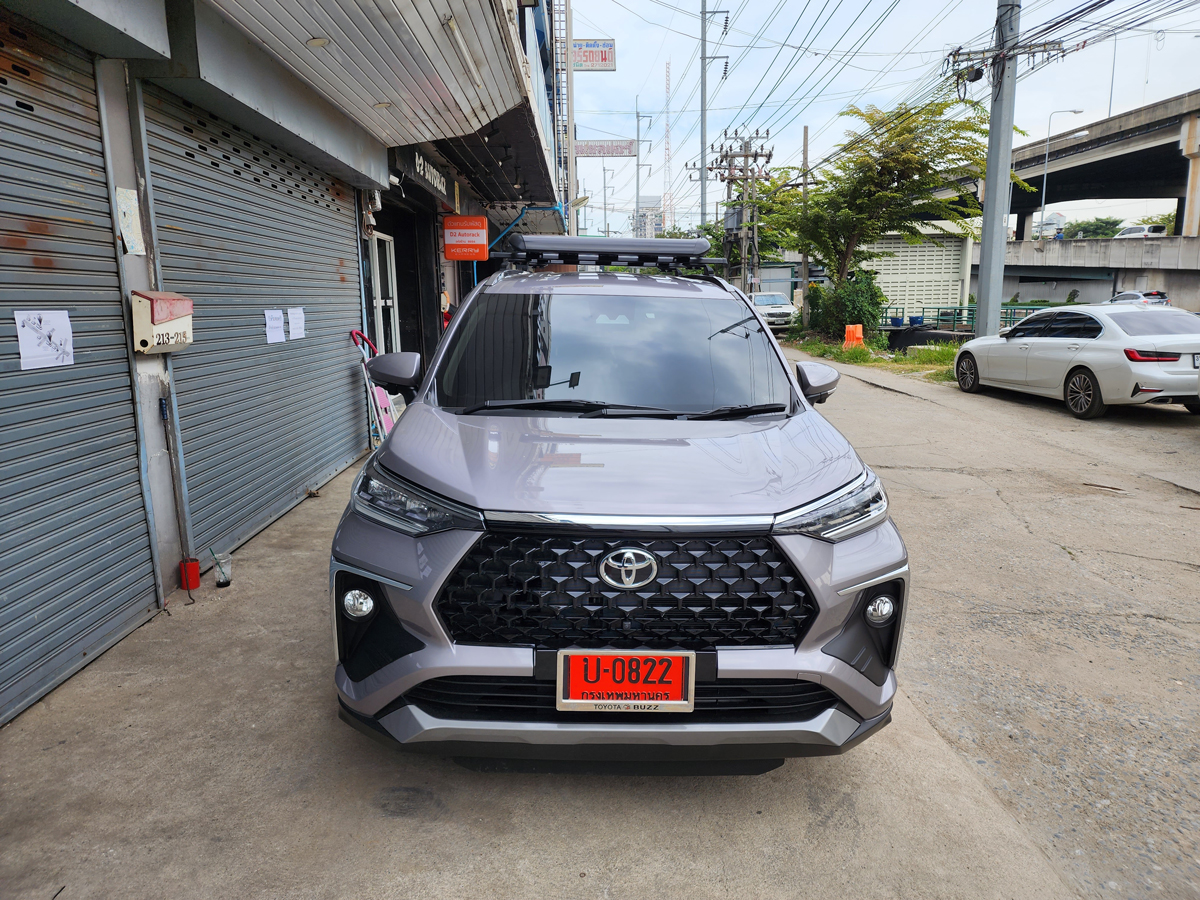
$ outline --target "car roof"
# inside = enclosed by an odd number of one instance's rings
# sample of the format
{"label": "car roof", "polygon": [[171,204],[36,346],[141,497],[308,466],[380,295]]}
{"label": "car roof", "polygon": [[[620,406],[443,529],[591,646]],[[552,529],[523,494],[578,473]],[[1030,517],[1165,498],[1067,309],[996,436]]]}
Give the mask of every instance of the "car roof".
{"label": "car roof", "polygon": [[537,272],[510,271],[503,273],[484,288],[486,293],[508,294],[523,293],[606,294],[639,296],[724,297],[738,296],[735,289],[719,279],[660,274],[651,275],[619,272]]}

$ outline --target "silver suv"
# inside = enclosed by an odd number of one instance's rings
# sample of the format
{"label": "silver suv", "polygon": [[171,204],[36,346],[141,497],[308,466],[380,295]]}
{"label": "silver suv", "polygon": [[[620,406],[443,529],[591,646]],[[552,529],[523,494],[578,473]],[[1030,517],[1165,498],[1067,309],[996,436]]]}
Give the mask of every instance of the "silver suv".
{"label": "silver suv", "polygon": [[[815,362],[791,367],[747,296],[717,277],[673,274],[706,265],[707,241],[516,236],[508,269],[480,284],[463,303],[424,375],[416,353],[387,354],[371,362],[372,379],[410,398],[394,429],[359,474],[332,547],[331,594],[341,717],[350,724],[408,749],[448,756],[596,760],[763,760],[843,752],[889,722],[908,591],[907,555],[879,479],[814,407],[836,388],[837,371]],[[545,262],[657,266],[663,274],[536,271]]]}

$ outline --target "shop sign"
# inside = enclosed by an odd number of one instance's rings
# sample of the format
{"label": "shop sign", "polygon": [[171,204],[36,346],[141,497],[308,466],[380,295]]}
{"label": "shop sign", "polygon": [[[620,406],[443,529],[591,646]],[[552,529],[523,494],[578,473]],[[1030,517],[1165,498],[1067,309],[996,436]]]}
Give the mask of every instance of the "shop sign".
{"label": "shop sign", "polygon": [[576,157],[632,157],[636,156],[634,140],[587,140],[581,141],[577,140],[574,144]]}
{"label": "shop sign", "polygon": [[615,41],[611,39],[572,39],[572,70],[577,71],[616,71],[615,50]]}
{"label": "shop sign", "polygon": [[489,258],[488,241],[488,225],[486,216],[447,216],[443,219],[444,255],[446,260],[455,261],[468,260],[485,261]]}

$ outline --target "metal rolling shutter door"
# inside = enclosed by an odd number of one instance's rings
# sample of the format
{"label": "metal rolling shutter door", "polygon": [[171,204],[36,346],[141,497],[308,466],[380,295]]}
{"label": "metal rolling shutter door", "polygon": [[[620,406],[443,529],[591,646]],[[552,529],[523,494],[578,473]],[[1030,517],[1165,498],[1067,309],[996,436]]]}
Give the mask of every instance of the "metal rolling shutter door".
{"label": "metal rolling shutter door", "polygon": [[[354,195],[349,187],[162,90],[146,86],[145,107],[158,242],[165,288],[194,299],[194,345],[172,355],[194,550],[206,562],[210,548],[219,553],[237,546],[357,458],[368,447],[365,403],[358,358],[348,333],[362,324]],[[304,307],[306,338],[267,345],[264,310]]]}
{"label": "metal rolling shutter door", "polygon": [[[5,722],[152,614],[157,604],[149,528],[140,480],[139,453],[122,296],[119,287],[92,64],[85,56],[37,37],[28,27],[0,9],[0,722]],[[18,310],[68,310],[73,333],[74,365],[21,371],[14,312]]]}

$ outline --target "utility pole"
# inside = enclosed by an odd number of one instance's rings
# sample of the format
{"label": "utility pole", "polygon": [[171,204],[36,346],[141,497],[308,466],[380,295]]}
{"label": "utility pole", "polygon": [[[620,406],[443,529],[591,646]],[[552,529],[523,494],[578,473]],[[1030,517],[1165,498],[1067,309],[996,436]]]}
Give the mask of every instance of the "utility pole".
{"label": "utility pole", "polygon": [[640,209],[640,171],[643,165],[649,168],[650,164],[641,164],[641,151],[640,124],[642,118],[653,119],[650,114],[640,114],[639,103],[639,97],[635,95],[635,120],[636,124],[635,151],[635,207],[633,237],[644,237],[640,232],[642,227]]}
{"label": "utility pole", "polygon": [[[701,152],[699,166],[700,188],[700,225],[706,224],[707,218],[706,200],[707,196],[708,160],[707,123],[707,63],[714,59],[728,59],[728,55],[709,56],[707,52],[707,31],[709,16],[724,13],[728,14],[726,10],[707,10],[707,0],[701,0],[701,28],[700,45],[701,100],[700,133]],[[726,22],[726,29],[721,30],[723,36],[727,28]]]}
{"label": "utility pole", "polygon": [[1020,5],[1019,0],[998,0],[997,29],[998,46],[991,49],[991,78],[992,86],[979,274],[979,290],[975,321],[977,337],[998,334],[1003,288],[1004,267],[1011,182],[1011,167]]}
{"label": "utility pole", "polygon": [[[809,280],[809,259],[806,247],[802,253],[801,264],[801,319],[803,327],[807,328],[809,324],[810,313],[807,295],[807,288]],[[804,125],[803,132],[802,179],[802,215],[806,216],[808,209],[808,126]]]}
{"label": "utility pole", "polygon": [[996,37],[998,45],[984,51],[954,50],[947,59],[947,65],[961,81],[976,82],[983,74],[976,61],[989,68],[992,88],[979,273],[979,293],[976,312],[976,336],[995,335],[999,329],[1011,188],[1011,162],[1017,69],[1019,56],[1062,54],[1061,40],[1029,45],[1019,45],[1020,0],[998,0]]}
{"label": "utility pole", "polygon": [[609,237],[607,211],[607,178],[608,170],[606,167],[606,158],[602,157],[602,192],[603,214],[603,224],[605,237]]}
{"label": "utility pole", "polygon": [[[760,281],[757,183],[769,176],[765,165],[771,161],[774,150],[767,150],[761,145],[769,136],[769,131],[760,135],[759,131],[744,136],[735,130],[729,145],[722,143],[718,158],[722,169],[720,177],[727,185],[727,204],[732,201],[733,184],[737,182],[740,201],[736,225],[740,262],[737,284],[747,293]],[[726,226],[727,244],[730,229]]]}

